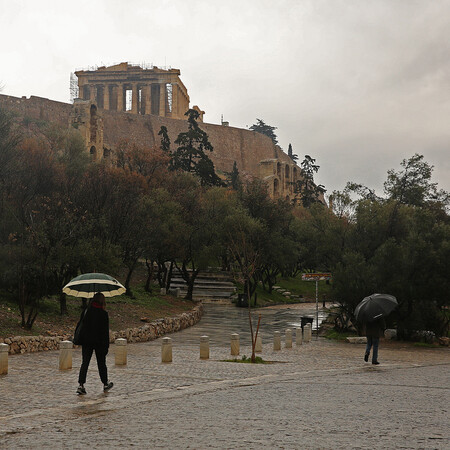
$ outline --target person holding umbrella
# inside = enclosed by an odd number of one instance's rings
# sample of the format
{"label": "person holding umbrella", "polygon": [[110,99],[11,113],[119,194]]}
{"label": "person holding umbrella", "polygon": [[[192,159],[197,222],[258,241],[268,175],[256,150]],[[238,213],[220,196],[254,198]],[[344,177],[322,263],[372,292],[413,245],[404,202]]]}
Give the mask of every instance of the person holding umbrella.
{"label": "person holding umbrella", "polygon": [[364,360],[368,362],[371,350],[373,346],[372,360],[372,364],[377,365],[379,364],[378,358],[379,338],[384,336],[385,324],[384,318],[392,312],[398,305],[396,298],[394,296],[387,294],[372,294],[372,295],[364,298],[355,308],[355,317],[358,322],[363,323],[367,340],[367,345],[365,351]]}
{"label": "person holding umbrella", "polygon": [[106,305],[105,296],[101,293],[96,293],[93,298],[85,313],[83,311],[83,330],[81,339],[82,351],[82,363],[80,369],[78,381],[79,385],[76,391],[78,395],[82,395],[86,394],[86,390],[84,386],[90,361],[93,353],[95,351],[100,378],[103,384],[104,391],[108,391],[113,387],[113,383],[108,381],[108,373],[106,363],[106,358],[109,348],[109,316],[105,309]]}
{"label": "person holding umbrella", "polygon": [[365,351],[364,359],[367,363],[369,358],[372,345],[373,347],[372,360],[372,364],[376,365],[380,364],[378,358],[379,338],[384,336],[384,331],[386,327],[384,319],[381,317],[372,322],[367,322],[365,325],[365,334],[367,338],[367,343]]}
{"label": "person holding umbrella", "polygon": [[[125,287],[114,278],[106,274],[100,273],[88,273],[77,276],[62,288],[65,294],[77,297],[93,299],[83,312],[74,334],[74,343],[82,346],[82,363],[79,374],[79,386],[76,392],[80,395],[86,394],[86,390],[84,386],[90,361],[93,353],[95,351],[99,373],[103,386],[104,391],[108,391],[113,387],[113,383],[108,381],[108,373],[106,363],[106,358],[109,348],[109,316],[105,309],[106,305],[105,296],[111,297],[123,294],[126,290]],[[77,340],[75,343],[75,336]]]}

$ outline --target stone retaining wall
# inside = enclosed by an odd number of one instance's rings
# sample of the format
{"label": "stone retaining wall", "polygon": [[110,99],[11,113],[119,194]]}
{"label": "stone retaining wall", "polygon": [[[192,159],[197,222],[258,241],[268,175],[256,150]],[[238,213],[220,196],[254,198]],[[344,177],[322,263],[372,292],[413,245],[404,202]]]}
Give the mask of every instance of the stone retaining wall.
{"label": "stone retaining wall", "polygon": [[[203,305],[200,303],[190,311],[177,316],[160,319],[142,326],[114,332],[110,332],[110,343],[114,343],[115,339],[120,338],[126,338],[129,343],[134,342],[143,342],[153,340],[166,334],[178,331],[194,325],[201,319],[203,312]],[[58,350],[61,340],[72,340],[72,334],[57,336],[17,336],[4,339],[0,338],[0,343],[5,343],[9,345],[9,354],[20,354],[39,351]]]}

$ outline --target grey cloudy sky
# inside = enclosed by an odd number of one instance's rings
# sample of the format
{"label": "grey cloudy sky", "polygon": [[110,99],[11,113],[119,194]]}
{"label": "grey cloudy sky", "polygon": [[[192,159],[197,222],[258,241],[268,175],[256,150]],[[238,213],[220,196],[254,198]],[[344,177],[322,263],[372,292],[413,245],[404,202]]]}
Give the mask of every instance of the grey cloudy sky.
{"label": "grey cloudy sky", "polygon": [[289,142],[300,158],[309,153],[321,167],[316,181],[325,185],[328,190],[342,189],[347,181],[361,182],[380,191],[388,169],[398,168],[402,159],[420,152],[435,168],[434,178],[442,189],[450,190],[450,0],[224,0],[13,0],[0,0],[0,37],[1,41],[0,78],[4,94],[16,96],[33,95],[69,102],[69,74],[78,68],[129,61],[135,63],[143,62],[178,68],[191,97],[191,105],[196,104],[206,111],[205,122],[220,123],[221,115],[233,126],[245,128],[260,118],[277,128],[279,142],[286,152]]}

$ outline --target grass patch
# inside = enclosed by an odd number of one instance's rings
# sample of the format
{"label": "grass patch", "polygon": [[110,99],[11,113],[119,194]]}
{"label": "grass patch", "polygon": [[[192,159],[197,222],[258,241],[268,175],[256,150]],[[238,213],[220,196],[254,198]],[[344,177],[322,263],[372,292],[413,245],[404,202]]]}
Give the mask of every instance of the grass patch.
{"label": "grass patch", "polygon": [[419,342],[415,342],[414,341],[413,346],[417,347],[426,348],[435,348],[439,347],[439,344],[433,343]]}
{"label": "grass patch", "polygon": [[[223,362],[245,363],[249,363],[252,364],[251,357],[246,357],[248,356],[243,355],[241,359],[234,358],[236,359],[223,360]],[[270,364],[273,362],[263,360],[263,358],[256,356],[254,365],[255,364]]]}
{"label": "grass patch", "polygon": [[[312,281],[303,281],[300,273],[295,277],[291,277],[287,278],[283,277],[279,279],[276,285],[281,287],[289,291],[294,295],[301,295],[305,298],[310,299],[315,299],[316,295],[316,283]],[[331,291],[332,287],[331,283],[327,284],[326,280],[318,282],[318,287],[319,301],[324,298],[329,299],[331,295]]]}
{"label": "grass patch", "polygon": [[328,329],[324,335],[325,338],[328,339],[333,340],[342,341],[346,340],[347,337],[355,337],[356,335],[355,333],[345,332],[347,333],[339,332],[333,329]]}

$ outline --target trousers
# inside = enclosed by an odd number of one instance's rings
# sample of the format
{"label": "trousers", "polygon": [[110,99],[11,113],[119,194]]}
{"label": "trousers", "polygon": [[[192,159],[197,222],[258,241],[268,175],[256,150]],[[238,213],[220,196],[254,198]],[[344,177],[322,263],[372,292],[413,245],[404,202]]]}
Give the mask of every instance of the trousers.
{"label": "trousers", "polygon": [[373,348],[372,361],[378,361],[378,357],[379,337],[377,337],[367,336],[367,338],[366,355],[367,353],[368,356],[373,345]]}
{"label": "trousers", "polygon": [[82,363],[80,369],[78,381],[80,385],[85,383],[89,365],[93,352],[95,351],[97,363],[99,374],[101,380],[104,385],[108,383],[108,379],[106,361],[106,356],[108,352],[108,347],[104,345],[91,345],[87,344],[82,346]]}

